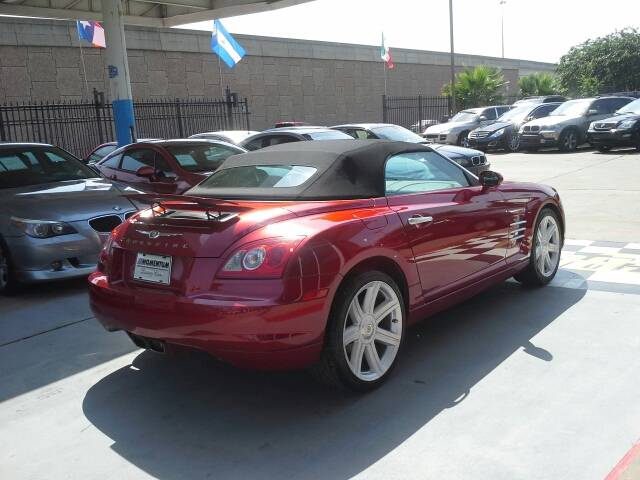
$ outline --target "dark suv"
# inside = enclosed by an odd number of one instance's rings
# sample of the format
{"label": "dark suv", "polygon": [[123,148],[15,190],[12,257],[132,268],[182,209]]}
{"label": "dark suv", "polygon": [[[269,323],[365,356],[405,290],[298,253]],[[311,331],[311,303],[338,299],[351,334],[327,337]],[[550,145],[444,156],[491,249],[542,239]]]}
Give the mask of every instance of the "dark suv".
{"label": "dark suv", "polygon": [[592,145],[602,152],[608,151],[612,148],[619,147],[634,147],[640,152],[640,99],[637,99],[615,112],[614,116],[609,118],[592,122],[587,132],[587,141]]}
{"label": "dark suv", "polygon": [[564,103],[546,117],[535,120],[525,124],[519,129],[520,143],[525,150],[534,151],[540,148],[558,147],[561,152],[575,151],[577,147],[587,141],[587,131],[590,124],[594,121],[602,120],[610,117],[613,113],[635,99],[629,97],[607,96],[571,100]]}
{"label": "dark suv", "polygon": [[489,124],[478,128],[470,132],[468,138],[468,143],[470,148],[476,148],[483,151],[503,149],[508,152],[514,152],[520,149],[520,142],[518,134],[518,130],[524,123],[547,116],[562,103],[526,103],[517,105],[515,108],[505,113]]}

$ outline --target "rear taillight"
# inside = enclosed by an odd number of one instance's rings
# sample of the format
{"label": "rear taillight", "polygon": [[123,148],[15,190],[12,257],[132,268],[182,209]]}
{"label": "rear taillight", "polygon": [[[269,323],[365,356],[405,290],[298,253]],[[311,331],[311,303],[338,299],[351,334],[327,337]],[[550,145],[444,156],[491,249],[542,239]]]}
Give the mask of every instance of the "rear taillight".
{"label": "rear taillight", "polygon": [[119,227],[115,227],[117,228],[113,229],[102,248],[97,269],[103,273],[108,274],[108,262],[113,250],[113,244]]}
{"label": "rear taillight", "polygon": [[299,237],[273,238],[247,244],[234,252],[226,261],[221,269],[217,272],[217,277],[230,278],[248,277],[275,278],[281,277],[288,262],[296,248],[305,237],[300,235]]}

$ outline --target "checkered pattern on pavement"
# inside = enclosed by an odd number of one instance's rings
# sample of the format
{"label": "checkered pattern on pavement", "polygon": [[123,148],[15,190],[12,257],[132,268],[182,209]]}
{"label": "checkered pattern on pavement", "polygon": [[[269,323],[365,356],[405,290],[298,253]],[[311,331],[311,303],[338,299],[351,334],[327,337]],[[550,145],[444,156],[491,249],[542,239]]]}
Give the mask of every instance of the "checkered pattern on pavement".
{"label": "checkered pattern on pavement", "polygon": [[556,276],[550,285],[558,287],[606,291],[619,293],[640,294],[640,243],[628,243],[602,242],[566,239],[561,255],[560,266]]}

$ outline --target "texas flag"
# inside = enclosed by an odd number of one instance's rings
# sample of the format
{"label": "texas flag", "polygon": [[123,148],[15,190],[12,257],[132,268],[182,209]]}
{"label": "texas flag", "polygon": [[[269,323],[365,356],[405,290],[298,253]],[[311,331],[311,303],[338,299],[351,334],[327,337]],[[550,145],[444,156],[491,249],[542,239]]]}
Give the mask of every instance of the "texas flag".
{"label": "texas flag", "polygon": [[93,44],[95,48],[106,48],[106,44],[104,30],[98,22],[90,21],[77,21],[78,34],[80,39],[84,39],[88,41]]}
{"label": "texas flag", "polygon": [[382,37],[381,56],[382,59],[387,62],[387,64],[390,69],[394,67],[391,57],[389,48],[386,42],[386,37],[385,39],[384,33],[382,33]]}

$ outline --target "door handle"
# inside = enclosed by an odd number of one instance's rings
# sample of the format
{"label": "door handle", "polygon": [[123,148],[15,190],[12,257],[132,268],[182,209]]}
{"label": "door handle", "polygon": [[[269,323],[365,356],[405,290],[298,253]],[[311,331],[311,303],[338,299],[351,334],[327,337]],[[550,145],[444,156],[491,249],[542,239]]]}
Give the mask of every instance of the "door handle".
{"label": "door handle", "polygon": [[422,216],[416,216],[408,219],[408,223],[411,225],[415,225],[425,223],[431,222],[433,221],[433,217],[429,216],[424,217]]}

